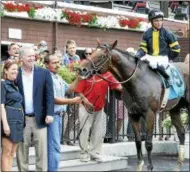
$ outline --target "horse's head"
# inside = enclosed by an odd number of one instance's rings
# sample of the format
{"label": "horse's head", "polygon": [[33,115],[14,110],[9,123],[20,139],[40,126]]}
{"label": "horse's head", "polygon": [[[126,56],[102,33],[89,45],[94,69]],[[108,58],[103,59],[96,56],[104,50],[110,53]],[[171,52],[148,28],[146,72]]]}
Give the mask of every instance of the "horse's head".
{"label": "horse's head", "polygon": [[97,39],[98,46],[97,47],[92,53],[90,57],[89,57],[81,63],[79,75],[83,78],[85,79],[91,76],[96,74],[97,73],[104,73],[108,71],[110,66],[112,62],[112,55],[111,51],[115,48],[117,44],[117,40],[112,44],[101,44],[99,40]]}

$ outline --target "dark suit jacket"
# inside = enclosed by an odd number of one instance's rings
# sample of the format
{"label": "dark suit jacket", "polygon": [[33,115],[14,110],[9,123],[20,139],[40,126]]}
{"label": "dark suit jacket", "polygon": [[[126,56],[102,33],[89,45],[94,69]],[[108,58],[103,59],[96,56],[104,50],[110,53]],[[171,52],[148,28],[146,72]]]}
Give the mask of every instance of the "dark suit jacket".
{"label": "dark suit jacket", "polygon": [[[46,127],[45,119],[47,114],[48,115],[53,116],[54,112],[54,102],[53,85],[52,78],[50,73],[48,70],[35,66],[34,65],[34,70],[33,75],[34,73],[33,82],[33,101],[35,118],[37,123],[37,126],[40,128]],[[19,73],[17,79],[18,89],[19,87],[20,92],[23,96],[24,99],[24,94],[22,78],[22,71],[20,67],[19,69]],[[25,110],[25,101],[23,101],[23,106]]]}

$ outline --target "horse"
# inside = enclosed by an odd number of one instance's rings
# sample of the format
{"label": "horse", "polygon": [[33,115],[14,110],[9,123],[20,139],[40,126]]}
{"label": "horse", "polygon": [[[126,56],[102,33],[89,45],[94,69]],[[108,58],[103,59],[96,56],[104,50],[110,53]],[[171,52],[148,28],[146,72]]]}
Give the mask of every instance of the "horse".
{"label": "horse", "polygon": [[[149,64],[138,59],[134,55],[116,48],[117,40],[112,44],[103,44],[97,39],[98,44],[97,48],[93,52],[89,58],[84,61],[80,64],[80,70],[79,74],[83,80],[93,75],[97,75],[101,77],[99,74],[109,71],[115,76],[122,85],[124,89],[123,94],[125,104],[128,110],[129,119],[133,127],[135,135],[135,140],[137,152],[137,156],[138,160],[136,170],[141,171],[143,167],[144,163],[142,152],[141,143],[140,128],[140,117],[144,118],[146,122],[146,135],[145,146],[147,151],[148,163],[147,169],[152,172],[153,168],[151,154],[153,147],[152,141],[154,125],[155,115],[161,110],[160,106],[164,96],[165,88],[162,80],[158,73],[149,67]],[[179,68],[185,82],[185,90],[184,97],[180,97],[173,100],[169,100],[165,108],[170,112],[172,123],[175,127],[180,141],[178,158],[177,163],[177,169],[180,169],[184,160],[184,152],[185,130],[181,121],[180,116],[180,109],[186,107],[189,115],[189,105],[190,100],[189,95],[189,72],[188,65],[184,63],[176,63],[176,65]]]}

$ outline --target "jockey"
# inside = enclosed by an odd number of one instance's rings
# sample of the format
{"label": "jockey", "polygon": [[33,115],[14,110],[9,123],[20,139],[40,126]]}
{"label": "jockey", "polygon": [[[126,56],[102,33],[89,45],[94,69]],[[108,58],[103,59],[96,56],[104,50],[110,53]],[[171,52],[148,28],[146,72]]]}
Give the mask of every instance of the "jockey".
{"label": "jockey", "polygon": [[[166,70],[169,66],[169,60],[172,61],[176,59],[179,55],[180,51],[180,47],[178,42],[177,39],[173,33],[163,27],[163,21],[164,15],[162,11],[158,10],[151,10],[148,15],[148,18],[151,23],[152,27],[145,31],[142,38],[142,42],[141,42],[137,52],[136,57],[142,60],[148,60],[150,65],[153,69],[157,69],[163,76],[166,80],[167,81],[166,85],[168,88],[171,84]],[[153,56],[157,56],[158,57],[153,57]],[[154,62],[151,61],[153,60]]]}

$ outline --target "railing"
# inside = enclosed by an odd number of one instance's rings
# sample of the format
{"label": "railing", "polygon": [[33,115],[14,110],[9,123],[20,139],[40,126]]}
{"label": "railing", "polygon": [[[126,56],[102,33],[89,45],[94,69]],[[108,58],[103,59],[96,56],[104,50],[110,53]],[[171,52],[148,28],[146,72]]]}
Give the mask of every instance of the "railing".
{"label": "railing", "polygon": [[[120,141],[133,141],[135,136],[132,128],[131,124],[128,119],[127,110],[123,104],[123,100],[117,100],[115,97],[114,93],[110,92],[109,95],[109,99],[107,99],[105,108],[104,109],[105,113],[103,116],[104,127],[102,131],[105,136],[103,141],[113,143]],[[61,141],[62,144],[73,144],[78,143],[79,129],[79,120],[78,116],[80,115],[78,111],[78,105],[69,105],[68,108],[67,112],[63,118],[63,129]],[[165,137],[169,138],[172,135],[171,130],[165,131],[165,129],[161,127],[162,122],[164,118],[165,114],[156,114],[154,128],[153,134],[153,138],[163,139],[161,138]],[[146,135],[145,123],[144,119],[141,119],[141,139],[145,141]]]}

